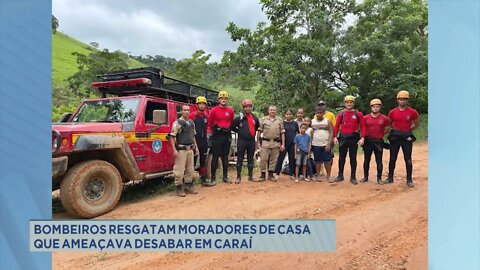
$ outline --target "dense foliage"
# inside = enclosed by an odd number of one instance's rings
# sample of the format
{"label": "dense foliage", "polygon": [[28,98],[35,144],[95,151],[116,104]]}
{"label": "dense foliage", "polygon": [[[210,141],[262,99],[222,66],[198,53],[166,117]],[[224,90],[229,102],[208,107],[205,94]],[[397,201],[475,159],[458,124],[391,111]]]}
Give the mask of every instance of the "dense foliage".
{"label": "dense foliage", "polygon": [[357,4],[352,0],[262,0],[264,12],[267,16],[269,23],[260,22],[255,30],[237,27],[232,21],[227,28],[233,41],[241,41],[237,51],[225,53],[223,61],[247,71],[254,70],[260,77],[261,86],[256,96],[257,103],[263,108],[274,102],[282,108],[304,106],[311,109],[321,98],[334,106],[341,106],[343,96],[351,94],[357,97],[357,107],[368,111],[368,102],[375,97],[381,98],[388,107],[393,107],[395,102],[395,93],[401,89],[408,89],[412,94],[412,102],[422,112],[427,112],[427,9],[426,2],[421,0],[367,0]]}
{"label": "dense foliage", "polygon": [[[135,56],[118,51],[98,50],[98,43],[93,42],[81,51],[74,52],[76,68],[64,68],[73,71],[68,77],[68,83],[63,84],[54,82],[53,105],[68,109],[77,104],[80,99],[99,95],[89,86],[101,74],[115,70],[119,70],[138,65],[161,67],[166,74],[191,83],[220,90],[225,88],[232,94],[231,103],[238,112],[242,98],[252,98],[258,112],[264,112],[269,104],[276,104],[280,109],[304,107],[310,114],[318,100],[326,100],[331,110],[341,109],[343,97],[348,94],[356,96],[356,106],[363,111],[369,111],[368,104],[372,98],[379,98],[384,102],[384,112],[396,105],[395,95],[398,90],[407,89],[411,94],[411,104],[421,113],[428,113],[427,75],[427,44],[428,37],[427,18],[427,4],[425,0],[261,0],[262,9],[269,21],[259,23],[255,29],[242,28],[231,22],[225,27],[231,39],[239,44],[236,51],[225,51],[221,62],[212,62],[208,53],[199,49],[188,58],[178,60],[160,55]],[[52,29],[58,28],[58,21],[52,14]],[[61,111],[57,108],[53,118],[57,118]]]}

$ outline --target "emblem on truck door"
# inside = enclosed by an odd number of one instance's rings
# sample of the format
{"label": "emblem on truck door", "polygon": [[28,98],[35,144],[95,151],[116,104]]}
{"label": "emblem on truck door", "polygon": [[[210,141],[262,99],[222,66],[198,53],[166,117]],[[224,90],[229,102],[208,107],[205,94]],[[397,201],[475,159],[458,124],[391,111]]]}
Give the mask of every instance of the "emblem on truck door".
{"label": "emblem on truck door", "polygon": [[162,148],[162,144],[161,140],[157,138],[158,139],[155,139],[152,143],[152,148],[154,152],[154,153],[158,153],[160,152]]}

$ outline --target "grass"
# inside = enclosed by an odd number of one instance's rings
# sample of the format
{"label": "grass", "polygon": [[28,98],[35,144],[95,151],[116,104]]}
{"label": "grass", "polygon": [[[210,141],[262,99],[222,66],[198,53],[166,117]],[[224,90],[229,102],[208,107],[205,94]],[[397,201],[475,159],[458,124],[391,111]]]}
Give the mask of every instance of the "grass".
{"label": "grass", "polygon": [[428,114],[421,114],[419,117],[419,127],[415,130],[413,132],[418,141],[428,141]]}
{"label": "grass", "polygon": [[89,54],[89,49],[88,51],[89,46],[60,32],[56,32],[58,33],[52,35],[52,81],[54,85],[60,87],[66,85],[68,77],[74,74],[78,70],[76,62],[76,57],[71,53],[76,52],[84,54]]}
{"label": "grass", "polygon": [[[87,55],[92,47],[67,35],[57,31],[57,33],[52,35],[52,82],[54,87],[62,87],[67,85],[67,78],[73,75],[78,70],[76,60],[76,56],[72,55],[73,51]],[[133,68],[144,67],[145,65],[138,61],[130,58],[128,61],[129,68]]]}

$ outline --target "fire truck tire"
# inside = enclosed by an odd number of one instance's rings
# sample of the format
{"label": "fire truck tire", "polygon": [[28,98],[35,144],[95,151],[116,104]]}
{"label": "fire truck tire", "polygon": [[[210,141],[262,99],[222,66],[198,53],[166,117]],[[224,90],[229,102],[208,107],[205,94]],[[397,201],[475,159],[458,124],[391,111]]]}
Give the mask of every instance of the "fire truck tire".
{"label": "fire truck tire", "polygon": [[60,191],[60,198],[65,210],[73,215],[83,218],[91,218],[99,216],[109,212],[117,205],[122,193],[122,179],[120,174],[116,168],[111,163],[101,160],[92,160],[79,163],[68,170],[61,184]]}

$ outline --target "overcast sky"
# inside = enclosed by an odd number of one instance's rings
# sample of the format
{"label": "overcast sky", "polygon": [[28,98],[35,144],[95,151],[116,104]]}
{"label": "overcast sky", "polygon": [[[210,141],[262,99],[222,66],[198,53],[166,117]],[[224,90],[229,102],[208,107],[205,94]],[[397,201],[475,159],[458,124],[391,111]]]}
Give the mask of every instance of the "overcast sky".
{"label": "overcast sky", "polygon": [[232,42],[225,29],[230,20],[242,27],[255,28],[258,22],[266,20],[258,0],[53,0],[52,5],[53,13],[59,21],[59,26],[58,30],[85,43],[96,42],[103,48],[128,52],[134,55],[161,55],[178,59],[189,57],[196,49],[203,49],[208,53],[212,54],[211,60],[216,61],[220,60],[225,50],[236,50],[236,44]]}

